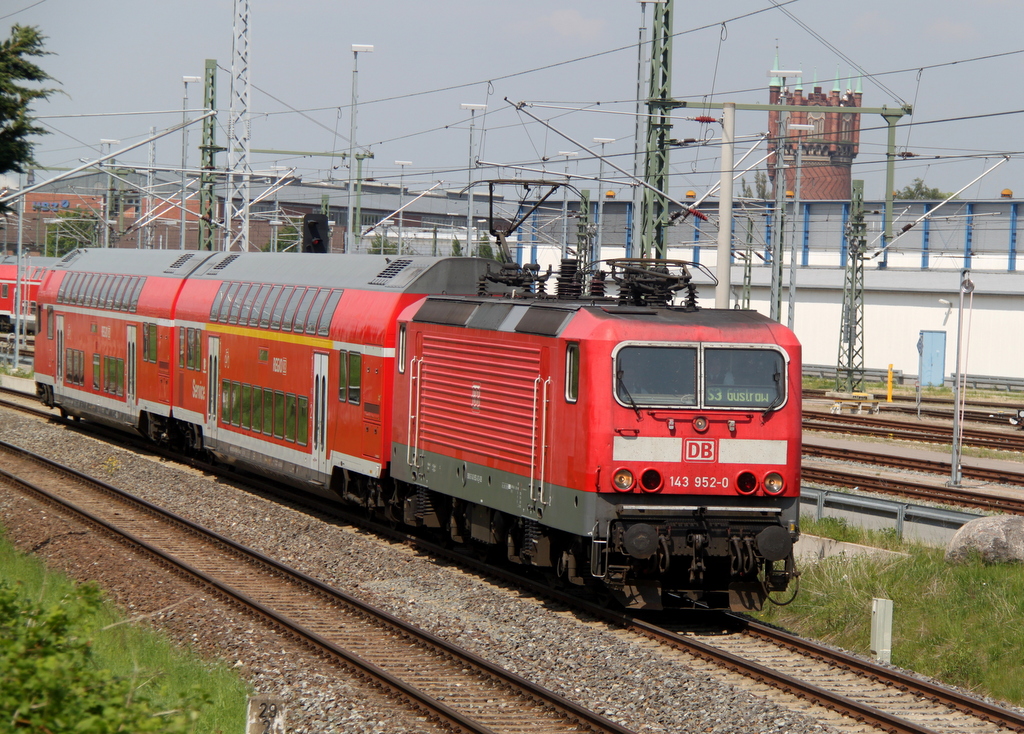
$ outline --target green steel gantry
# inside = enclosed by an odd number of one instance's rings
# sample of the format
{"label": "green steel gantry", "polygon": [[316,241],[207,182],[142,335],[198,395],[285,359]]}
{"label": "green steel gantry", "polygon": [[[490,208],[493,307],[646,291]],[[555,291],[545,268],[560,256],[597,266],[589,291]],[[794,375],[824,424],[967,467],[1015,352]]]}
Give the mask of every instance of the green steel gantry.
{"label": "green steel gantry", "polygon": [[[216,200],[215,193],[216,171],[216,153],[226,150],[215,143],[216,120],[214,116],[208,116],[203,123],[202,143],[200,147],[201,161],[199,200],[200,204],[199,221],[199,240],[198,249],[211,251],[215,250],[215,236],[216,228],[214,223]],[[207,59],[205,63],[204,82],[204,111],[216,112],[216,79],[217,63],[215,59]]]}
{"label": "green steel gantry", "polygon": [[672,25],[674,0],[655,4],[654,29],[651,44],[651,57],[644,179],[649,186],[644,188],[642,200],[640,249],[640,257],[664,259],[666,255],[665,231],[669,223],[669,209],[667,201],[671,120],[671,111],[680,104],[671,98]]}
{"label": "green steel gantry", "polygon": [[864,360],[864,262],[867,256],[866,231],[863,201],[863,180],[853,180],[849,223],[847,232],[848,256],[844,279],[842,317],[837,361],[836,390],[848,393],[863,390],[865,373]]}

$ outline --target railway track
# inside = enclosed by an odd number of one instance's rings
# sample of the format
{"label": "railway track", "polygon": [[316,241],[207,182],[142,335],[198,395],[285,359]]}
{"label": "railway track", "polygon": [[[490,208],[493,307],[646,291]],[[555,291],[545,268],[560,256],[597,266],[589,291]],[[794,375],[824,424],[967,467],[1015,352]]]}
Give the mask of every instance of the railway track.
{"label": "railway track", "polygon": [[[767,693],[774,701],[803,711],[841,732],[863,732],[866,726],[889,733],[992,734],[1024,731],[1024,715],[932,683],[895,668],[884,666],[732,614],[720,615],[718,625],[651,621],[616,612],[558,591],[511,572],[434,545],[419,538],[407,537],[406,541],[432,554],[444,556],[463,566],[519,586],[648,639],[659,646],[668,659],[679,659],[686,665],[711,675],[720,675],[723,669],[742,677],[747,684],[733,684],[764,697],[766,688],[791,699],[788,704]],[[402,535],[383,528],[374,528],[378,532]]]}
{"label": "railway track", "polygon": [[[720,672],[724,668],[744,677],[753,687],[766,686],[824,709],[816,714],[841,731],[863,731],[865,725],[887,732],[975,732],[996,734],[1006,731],[1024,732],[1024,718],[1015,713],[919,680],[915,677],[838,652],[748,621],[731,618],[727,624],[742,628],[730,634],[703,634],[639,620],[591,605],[477,561],[424,540],[374,526],[376,532],[393,534],[435,555],[448,558],[492,576],[506,577],[518,586],[531,586],[538,595],[553,596],[559,601],[654,641],[658,645],[690,659],[686,664]],[[334,621],[338,601],[329,601],[330,628],[341,626]],[[270,561],[274,590],[279,586],[280,567]],[[295,636],[304,635],[289,621],[282,626]],[[249,560],[238,576],[254,576]],[[185,553],[188,559],[204,558],[206,551]],[[443,720],[445,712],[430,711],[431,715]],[[210,541],[217,545],[232,543],[218,538]],[[796,702],[792,706],[803,710],[809,704]],[[320,515],[326,510],[318,503],[314,511]],[[427,704],[415,699],[416,705],[426,709]],[[405,665],[409,656],[404,655],[398,665]],[[351,669],[357,669],[356,663],[345,663]],[[514,704],[518,721],[520,704]],[[270,586],[269,582],[260,582],[257,586]],[[462,693],[467,686],[457,686]]]}
{"label": "railway track", "polygon": [[361,677],[392,691],[417,711],[454,730],[484,734],[500,732],[603,732],[629,734],[628,730],[607,719],[464,650],[282,564],[109,485],[5,443],[0,443],[6,469],[0,472],[3,483],[30,494],[131,547],[148,553],[160,564],[232,601]]}
{"label": "railway track", "polygon": [[[803,457],[823,458],[875,466],[888,466],[902,470],[914,471],[948,476],[950,472],[950,462],[906,455],[895,455],[856,449],[847,445],[837,446],[818,444],[805,440],[802,446]],[[962,465],[962,474],[965,478],[998,484],[1024,486],[1024,473],[1012,472],[1002,468],[989,468],[982,466]]]}
{"label": "railway track", "polygon": [[[892,403],[881,402],[880,407],[884,413],[912,415],[952,421],[953,416],[953,398],[923,397],[918,409],[916,397],[894,395]],[[1024,395],[1017,403],[979,400],[972,400],[965,408],[963,418],[971,422],[1010,426],[1010,419],[1018,417],[1018,410],[1024,409]],[[804,398],[828,401],[826,390],[803,390]]]}
{"label": "railway track", "polygon": [[[803,429],[827,432],[905,440],[917,442],[948,444],[952,442],[952,427],[939,425],[888,420],[877,416],[845,415],[835,415],[818,412],[804,411]],[[966,428],[962,429],[963,445],[968,446],[1018,452],[1024,451],[1024,433]]]}

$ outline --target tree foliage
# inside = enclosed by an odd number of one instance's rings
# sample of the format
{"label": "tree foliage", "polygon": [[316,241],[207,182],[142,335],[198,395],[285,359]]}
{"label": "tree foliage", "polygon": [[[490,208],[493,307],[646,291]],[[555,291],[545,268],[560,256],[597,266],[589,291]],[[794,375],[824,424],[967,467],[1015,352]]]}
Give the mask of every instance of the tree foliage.
{"label": "tree foliage", "polygon": [[59,221],[51,223],[47,220],[45,248],[45,254],[49,256],[62,257],[73,250],[80,248],[96,247],[102,235],[100,216],[95,212],[85,209],[77,208],[72,210],[59,212],[55,218]]}
{"label": "tree foliage", "polygon": [[183,707],[168,712],[157,705],[150,696],[151,681],[144,689],[135,681],[114,676],[110,671],[98,668],[85,632],[86,620],[95,615],[102,602],[101,591],[93,584],[80,586],[76,597],[69,597],[47,608],[38,606],[5,581],[0,581],[0,711],[4,712],[3,730],[21,730],[54,734],[113,734],[117,732],[168,732],[176,734],[191,731],[198,714],[194,709]]}
{"label": "tree foliage", "polygon": [[951,193],[942,192],[938,188],[928,187],[921,178],[915,178],[912,184],[905,186],[902,190],[894,192],[894,198],[898,199],[921,200],[943,200],[951,196]]}
{"label": "tree foliage", "polygon": [[38,86],[53,79],[31,60],[49,54],[44,49],[45,36],[36,27],[16,25],[11,28],[11,36],[0,44],[0,175],[11,171],[22,173],[33,161],[31,136],[45,134],[46,130],[35,124],[29,113],[31,104],[36,100],[48,98],[55,90]]}

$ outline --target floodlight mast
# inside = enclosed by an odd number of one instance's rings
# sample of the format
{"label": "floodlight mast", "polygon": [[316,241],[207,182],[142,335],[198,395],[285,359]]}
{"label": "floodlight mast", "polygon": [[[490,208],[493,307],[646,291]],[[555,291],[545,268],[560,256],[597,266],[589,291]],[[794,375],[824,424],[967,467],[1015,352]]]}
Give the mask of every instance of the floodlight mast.
{"label": "floodlight mast", "polygon": [[473,170],[475,166],[475,160],[473,142],[473,137],[475,117],[475,111],[485,112],[487,108],[487,104],[461,103],[461,109],[470,111],[471,115],[469,133],[469,160],[467,170],[467,192],[468,204],[466,229],[467,247],[467,253],[469,252],[471,235],[473,229],[472,224],[474,206],[473,181]]}
{"label": "floodlight mast", "polygon": [[348,220],[347,237],[348,243],[347,252],[353,252],[359,243],[357,236],[362,224],[353,222],[355,212],[354,201],[354,173],[353,164],[356,160],[357,107],[358,101],[357,89],[358,73],[358,53],[368,53],[374,51],[374,46],[366,44],[352,44],[351,49],[353,56],[353,65],[351,91],[350,130],[348,164],[349,168],[348,185]]}

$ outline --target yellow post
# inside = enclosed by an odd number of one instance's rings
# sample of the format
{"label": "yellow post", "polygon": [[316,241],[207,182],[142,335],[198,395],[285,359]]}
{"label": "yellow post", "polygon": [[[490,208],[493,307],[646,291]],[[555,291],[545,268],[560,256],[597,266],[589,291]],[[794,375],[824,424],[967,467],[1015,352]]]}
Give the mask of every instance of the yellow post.
{"label": "yellow post", "polygon": [[887,386],[887,402],[892,404],[893,384],[893,365],[889,363],[888,367]]}

